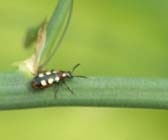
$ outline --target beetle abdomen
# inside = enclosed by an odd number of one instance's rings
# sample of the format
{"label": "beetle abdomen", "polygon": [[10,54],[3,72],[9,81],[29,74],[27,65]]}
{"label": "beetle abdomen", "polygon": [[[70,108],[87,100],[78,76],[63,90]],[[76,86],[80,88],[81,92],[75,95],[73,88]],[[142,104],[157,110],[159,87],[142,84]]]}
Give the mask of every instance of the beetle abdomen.
{"label": "beetle abdomen", "polygon": [[34,78],[32,81],[32,88],[46,88],[54,84],[54,83],[58,83],[60,80],[60,78],[57,72],[55,71],[48,71],[46,72],[42,72],[40,73],[35,77]]}

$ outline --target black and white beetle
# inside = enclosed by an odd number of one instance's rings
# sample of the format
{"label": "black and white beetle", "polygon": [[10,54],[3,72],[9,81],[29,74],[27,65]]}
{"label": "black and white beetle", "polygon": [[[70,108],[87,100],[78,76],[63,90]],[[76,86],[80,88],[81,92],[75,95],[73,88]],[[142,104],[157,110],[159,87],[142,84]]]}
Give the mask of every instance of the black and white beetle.
{"label": "black and white beetle", "polygon": [[33,89],[44,89],[54,85],[56,86],[60,86],[60,84],[64,84],[69,91],[73,94],[73,92],[66,83],[66,80],[71,79],[74,77],[87,78],[84,76],[80,76],[76,75],[74,76],[73,73],[75,70],[80,64],[78,64],[73,67],[72,71],[58,71],[58,72],[54,70],[48,71],[46,71],[38,73],[38,75],[33,78],[31,85]]}
{"label": "black and white beetle", "polygon": [[[38,34],[37,41],[36,51],[34,56],[32,68],[30,69],[33,69],[32,75],[33,73],[35,76],[32,81],[31,83],[31,87],[34,89],[44,89],[54,85],[58,88],[57,89],[59,88],[60,84],[64,84],[68,90],[72,93],[74,93],[73,92],[66,83],[66,81],[73,78],[74,77],[78,77],[85,78],[85,76],[74,76],[73,73],[75,70],[80,64],[75,65],[71,71],[57,71],[53,70],[49,71],[43,71],[43,66],[45,66],[49,61],[56,51],[60,45],[60,43],[62,40],[69,24],[69,23],[71,16],[73,5],[73,0],[71,0],[70,11],[69,11],[65,26],[63,30],[62,34],[61,34],[57,44],[56,44],[52,50],[50,47],[49,52],[44,51],[46,55],[47,53],[47,57],[45,57],[45,62],[44,60],[42,65],[40,62],[42,61],[41,55],[44,49],[46,36],[46,19],[42,24]],[[39,41],[41,42],[38,42]],[[45,42],[42,42],[43,41]],[[39,45],[41,46],[38,46]]]}

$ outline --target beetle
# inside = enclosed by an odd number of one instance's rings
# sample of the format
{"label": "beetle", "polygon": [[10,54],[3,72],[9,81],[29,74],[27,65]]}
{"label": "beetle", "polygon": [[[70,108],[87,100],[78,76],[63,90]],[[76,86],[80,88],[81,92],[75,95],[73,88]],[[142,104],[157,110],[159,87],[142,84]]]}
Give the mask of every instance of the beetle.
{"label": "beetle", "polygon": [[74,77],[86,78],[85,76],[81,76],[77,75],[74,76],[73,73],[75,70],[80,64],[76,64],[78,65],[75,65],[71,71],[57,71],[53,70],[49,71],[44,71],[37,74],[33,79],[31,83],[32,88],[35,89],[44,89],[50,87],[54,85],[58,87],[62,84],[64,84],[67,89],[73,94],[73,92],[70,88],[66,83],[66,81],[72,79]]}

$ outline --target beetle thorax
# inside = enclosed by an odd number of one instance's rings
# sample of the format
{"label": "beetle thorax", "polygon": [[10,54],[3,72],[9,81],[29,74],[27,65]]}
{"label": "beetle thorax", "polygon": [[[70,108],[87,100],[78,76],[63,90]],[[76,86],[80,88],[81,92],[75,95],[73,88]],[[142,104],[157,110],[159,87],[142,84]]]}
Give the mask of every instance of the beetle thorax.
{"label": "beetle thorax", "polygon": [[70,79],[73,77],[71,73],[72,72],[64,71],[60,71],[61,72],[58,72],[59,77],[60,75],[60,79],[67,79],[65,78]]}

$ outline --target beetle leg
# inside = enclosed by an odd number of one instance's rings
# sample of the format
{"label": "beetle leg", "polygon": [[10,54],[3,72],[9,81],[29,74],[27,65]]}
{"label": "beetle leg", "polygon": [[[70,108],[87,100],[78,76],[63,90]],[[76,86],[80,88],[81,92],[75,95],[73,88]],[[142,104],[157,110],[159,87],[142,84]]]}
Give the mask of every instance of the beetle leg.
{"label": "beetle leg", "polygon": [[56,98],[60,85],[59,84],[55,85],[55,86],[54,90],[55,88],[54,93],[54,98]]}
{"label": "beetle leg", "polygon": [[67,89],[71,94],[74,94],[73,90],[69,87],[65,81],[63,81],[63,83]]}

